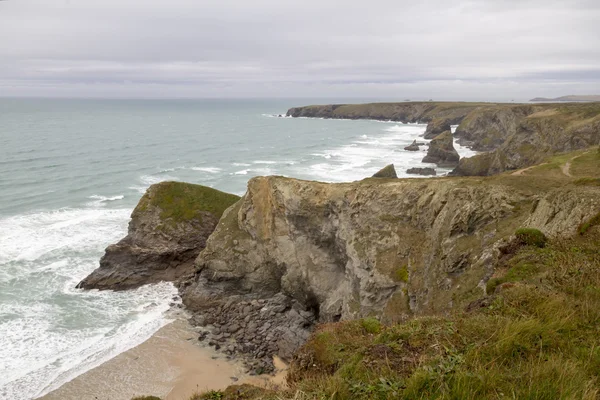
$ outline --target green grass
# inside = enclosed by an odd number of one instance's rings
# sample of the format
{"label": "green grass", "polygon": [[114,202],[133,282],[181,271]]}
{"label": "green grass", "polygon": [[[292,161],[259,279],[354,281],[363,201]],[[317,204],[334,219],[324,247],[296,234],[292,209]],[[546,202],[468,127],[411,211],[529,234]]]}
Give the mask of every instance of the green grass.
{"label": "green grass", "polygon": [[181,222],[196,219],[201,220],[200,212],[204,211],[212,213],[216,218],[220,218],[224,211],[240,199],[238,196],[226,193],[204,186],[180,182],[162,182],[149,188],[138,204],[134,211],[134,214],[146,211],[150,207],[157,207],[161,210],[160,215],[161,219],[175,224]]}
{"label": "green grass", "polygon": [[503,278],[513,283],[500,292],[486,298],[474,312],[459,312],[452,316],[416,318],[405,323],[381,327],[379,333],[374,334],[364,328],[364,321],[345,322],[323,326],[299,353],[291,368],[291,390],[281,398],[291,399],[295,393],[303,393],[307,399],[494,399],[502,397],[525,399],[598,399],[600,395],[600,251],[600,228],[588,230],[588,235],[560,241],[549,241],[545,248],[524,246],[507,262]]}
{"label": "green grass", "polygon": [[189,400],[213,400],[262,399],[266,400],[353,399],[361,400],[396,399],[581,399],[600,399],[600,251],[600,226],[591,225],[584,234],[567,239],[548,239],[545,247],[522,246],[497,269],[495,278],[504,280],[503,288],[450,315],[422,317],[387,326],[372,318],[321,325],[296,355],[290,367],[287,389],[269,390],[243,385],[196,395]]}
{"label": "green grass", "polygon": [[595,226],[600,225],[600,212],[597,214],[589,220],[581,224],[578,228],[578,232],[580,235],[584,235],[591,228]]}
{"label": "green grass", "polygon": [[547,241],[546,236],[542,232],[537,229],[531,228],[520,228],[514,233],[518,241],[523,244],[537,247],[542,248],[544,247]]}

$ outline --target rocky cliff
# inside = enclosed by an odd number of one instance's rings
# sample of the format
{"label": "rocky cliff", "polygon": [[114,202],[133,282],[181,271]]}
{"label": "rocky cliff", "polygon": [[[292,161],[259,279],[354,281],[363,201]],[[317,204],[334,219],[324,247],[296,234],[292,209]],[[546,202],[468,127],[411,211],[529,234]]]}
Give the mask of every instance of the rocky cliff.
{"label": "rocky cliff", "polygon": [[226,211],[196,262],[198,271],[196,281],[188,283],[183,290],[184,303],[192,307],[201,307],[207,288],[222,287],[222,292],[265,298],[280,294],[290,298],[301,308],[312,312],[318,321],[332,321],[375,315],[386,321],[402,320],[410,316],[446,312],[481,295],[486,281],[493,272],[499,248],[520,226],[533,226],[551,236],[572,234],[580,223],[596,214],[600,207],[600,187],[569,185],[555,188],[539,177],[536,184],[523,183],[531,178],[519,176],[499,178],[388,179],[368,179],[356,183],[329,184],[278,177],[257,177],[249,182],[247,192],[240,202]]}
{"label": "rocky cliff", "polygon": [[600,103],[515,105],[511,104],[476,103],[414,102],[406,103],[379,103],[352,105],[331,105],[298,107],[290,109],[286,115],[294,117],[306,117],[385,120],[428,123],[425,134],[427,138],[432,138],[446,130],[452,124],[460,124],[454,134],[462,144],[486,153],[460,161],[453,174],[467,176],[484,176],[533,165],[554,154],[585,148],[600,143]]}
{"label": "rocky cliff", "polygon": [[489,152],[467,159],[462,159],[453,173],[457,175],[490,175],[537,164],[549,156],[559,153],[590,147],[600,143],[600,103],[586,104],[517,106],[497,108],[492,107],[474,111],[464,119],[454,134],[462,144],[470,145],[475,149]]}
{"label": "rocky cliff", "polygon": [[179,182],[164,182],[150,186],[132,213],[127,236],[117,243],[109,246],[100,261],[100,267],[78,284],[78,288],[123,290],[161,281],[174,281],[186,275],[194,272],[193,262],[205,245],[208,237],[213,231],[225,209],[237,201],[239,197],[221,192],[207,187]]}
{"label": "rocky cliff", "polygon": [[348,119],[366,119],[403,122],[404,123],[426,123],[434,120],[440,134],[446,125],[457,124],[473,110],[492,103],[445,102],[406,102],[404,103],[381,103],[359,104],[317,105],[290,108],[287,112],[287,116],[296,117]]}

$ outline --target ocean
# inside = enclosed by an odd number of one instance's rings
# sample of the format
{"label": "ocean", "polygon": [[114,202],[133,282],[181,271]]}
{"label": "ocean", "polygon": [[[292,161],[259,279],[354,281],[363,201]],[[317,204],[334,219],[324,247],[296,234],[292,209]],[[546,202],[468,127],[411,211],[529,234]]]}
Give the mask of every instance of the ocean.
{"label": "ocean", "polygon": [[[387,164],[394,163],[399,176],[407,176],[406,169],[415,166],[429,166],[420,162],[426,151],[409,152],[402,149],[425,132],[425,125],[390,122],[281,118],[288,108],[301,105],[331,102],[323,100],[89,100],[0,99],[0,399],[21,400],[39,397],[88,370],[147,339],[170,320],[169,309],[178,302],[177,291],[172,284],[162,283],[124,292],[75,290],[77,283],[96,268],[106,246],[125,236],[130,213],[148,186],[161,181],[176,180],[201,184],[240,195],[244,193],[248,178],[261,175],[278,175],[329,182],[353,181],[368,177]],[[456,146],[462,157],[474,154],[470,149]]]}

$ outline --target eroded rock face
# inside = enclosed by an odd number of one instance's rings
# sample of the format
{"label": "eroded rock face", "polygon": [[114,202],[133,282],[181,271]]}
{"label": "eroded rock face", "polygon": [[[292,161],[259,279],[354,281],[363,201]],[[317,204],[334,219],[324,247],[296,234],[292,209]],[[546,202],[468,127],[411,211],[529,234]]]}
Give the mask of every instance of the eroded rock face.
{"label": "eroded rock face", "polygon": [[600,104],[581,104],[551,105],[532,105],[482,109],[476,110],[463,121],[455,133],[461,144],[470,146],[475,149],[489,152],[460,160],[457,168],[453,171],[453,175],[474,176],[486,176],[534,165],[555,154],[584,148],[600,144]]}
{"label": "eroded rock face", "polygon": [[455,149],[453,143],[453,137],[451,131],[448,130],[437,136],[430,142],[427,154],[423,159],[422,162],[429,163],[434,163],[441,167],[453,167],[457,166],[460,158],[459,155]]}
{"label": "eroded rock face", "polygon": [[163,281],[174,281],[194,271],[193,264],[200,251],[204,248],[208,237],[213,231],[224,209],[239,199],[237,196],[226,194],[207,187],[178,182],[164,182],[151,186],[146,192],[132,214],[127,236],[116,244],[108,246],[98,268],[78,284],[77,288],[122,290],[138,287],[145,284]]}
{"label": "eroded rock face", "polygon": [[395,168],[393,164],[389,164],[373,175],[374,178],[398,178]]}
{"label": "eroded rock face", "polygon": [[435,119],[428,123],[424,136],[425,139],[432,139],[442,133],[446,131],[450,131],[451,129],[450,123],[445,119]]}
{"label": "eroded rock face", "polygon": [[[503,180],[483,183],[482,179],[397,180],[384,182],[372,179],[346,184],[329,184],[278,177],[260,177],[250,180],[246,194],[239,203],[227,210],[196,262],[198,272],[195,281],[188,282],[182,290],[183,301],[189,308],[210,304],[204,293],[209,289],[224,293],[267,299],[282,293],[294,303],[297,310],[311,311],[317,321],[331,321],[375,315],[387,321],[401,320],[409,316],[444,312],[478,298],[494,269],[498,246],[520,226],[535,227],[548,234],[572,234],[580,223],[598,212],[600,189],[595,187],[559,188],[547,194],[523,184],[516,177]],[[574,200],[561,202],[561,197]]]}

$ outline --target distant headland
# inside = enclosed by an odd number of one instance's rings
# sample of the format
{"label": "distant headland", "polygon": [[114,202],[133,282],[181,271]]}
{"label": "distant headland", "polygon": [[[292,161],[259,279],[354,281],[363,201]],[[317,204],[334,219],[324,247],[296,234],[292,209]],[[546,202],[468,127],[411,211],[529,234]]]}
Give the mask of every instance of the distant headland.
{"label": "distant headland", "polygon": [[563,96],[555,98],[551,98],[537,97],[530,100],[530,102],[600,102],[600,95],[566,95],[568,96]]}

